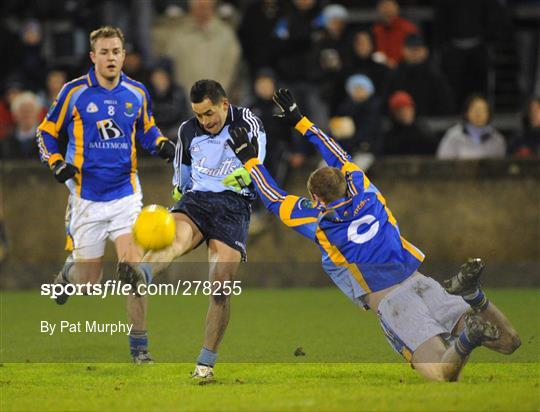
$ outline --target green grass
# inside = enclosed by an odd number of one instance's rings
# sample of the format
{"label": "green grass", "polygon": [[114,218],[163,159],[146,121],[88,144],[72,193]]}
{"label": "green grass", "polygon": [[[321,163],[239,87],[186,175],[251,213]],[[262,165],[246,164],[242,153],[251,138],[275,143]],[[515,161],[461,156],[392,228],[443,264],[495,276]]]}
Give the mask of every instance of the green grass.
{"label": "green grass", "polygon": [[191,410],[297,411],[384,410],[400,411],[419,410],[534,411],[539,409],[538,364],[470,364],[462,382],[451,384],[425,382],[405,364],[222,364],[219,368],[220,381],[214,385],[199,386],[189,380],[188,375],[192,368],[192,364],[157,364],[146,367],[118,364],[94,364],[90,366],[79,364],[39,364],[35,365],[9,364],[2,367],[2,410],[78,410],[93,411],[116,410]]}
{"label": "green grass", "polygon": [[[539,291],[534,289],[497,289],[488,291],[489,296],[508,316],[520,334],[523,342],[522,347],[512,356],[503,356],[482,348],[474,352],[458,384],[427,383],[395,354],[385,340],[374,315],[356,308],[334,288],[310,289],[266,290],[248,289],[240,296],[233,298],[231,322],[221,349],[217,369],[218,383],[204,386],[193,383],[188,377],[200,347],[207,301],[205,297],[153,297],[150,301],[149,324],[152,353],[159,363],[140,367],[128,363],[127,338],[121,335],[57,334],[49,336],[40,333],[39,321],[79,320],[124,321],[123,299],[74,298],[65,307],[58,307],[36,291],[1,293],[1,357],[0,378],[1,410],[273,410],[322,410],[394,410],[540,410],[540,342]],[[294,357],[294,350],[301,345],[307,356]]]}

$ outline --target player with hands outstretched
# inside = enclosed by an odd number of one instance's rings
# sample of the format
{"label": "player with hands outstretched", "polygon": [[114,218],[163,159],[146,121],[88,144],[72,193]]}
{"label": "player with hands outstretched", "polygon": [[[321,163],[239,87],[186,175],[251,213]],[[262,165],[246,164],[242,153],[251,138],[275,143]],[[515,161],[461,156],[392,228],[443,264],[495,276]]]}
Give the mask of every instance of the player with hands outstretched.
{"label": "player with hands outstretched", "polygon": [[307,185],[311,199],[290,195],[277,186],[273,178],[254,154],[253,147],[245,132],[234,133],[229,144],[237,156],[244,164],[265,206],[285,224],[315,243],[321,251],[323,268],[340,290],[355,303],[377,314],[386,337],[394,349],[405,357],[419,373],[431,380],[452,381],[457,379],[471,352],[478,346],[484,346],[504,354],[513,353],[520,345],[519,337],[504,314],[489,301],[480,286],[479,280],[483,265],[479,259],[472,259],[465,263],[457,275],[445,282],[446,290],[436,281],[418,272],[425,255],[401,235],[397,222],[381,193],[338,143],[302,115],[291,93],[286,89],[281,89],[274,94],[274,101],[282,110],[281,116],[316,147],[328,165],[313,172],[309,178]]}

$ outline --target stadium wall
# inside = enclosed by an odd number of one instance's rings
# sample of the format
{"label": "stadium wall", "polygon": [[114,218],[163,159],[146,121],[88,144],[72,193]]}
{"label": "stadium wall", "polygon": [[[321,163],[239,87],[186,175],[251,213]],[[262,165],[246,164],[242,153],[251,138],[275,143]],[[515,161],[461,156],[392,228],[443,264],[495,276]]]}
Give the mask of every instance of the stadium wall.
{"label": "stadium wall", "polygon": [[[441,276],[454,270],[469,256],[482,256],[497,275],[491,277],[490,283],[508,286],[540,285],[540,162],[521,160],[446,162],[416,158],[379,160],[370,170],[368,175],[385,197],[399,224],[403,236],[422,250],[427,256],[422,272]],[[56,183],[47,169],[34,162],[2,162],[1,185],[4,216],[9,244],[8,260],[2,264],[0,286],[4,288],[31,287],[49,279],[65,259],[64,214],[68,193],[64,186]],[[240,279],[249,279],[250,284],[272,286],[328,284],[319,267],[320,254],[315,246],[269,216],[269,224],[263,233],[248,239],[249,263],[241,270]],[[140,176],[144,192],[144,203],[169,205],[172,170],[157,159],[141,159]],[[162,279],[175,277],[179,269],[193,278],[206,278],[206,262],[206,248],[201,247],[182,261],[194,265],[190,269],[174,267]],[[291,193],[306,194],[305,183],[310,170],[295,173],[287,188]],[[115,260],[113,248],[109,246],[106,257],[111,263]]]}

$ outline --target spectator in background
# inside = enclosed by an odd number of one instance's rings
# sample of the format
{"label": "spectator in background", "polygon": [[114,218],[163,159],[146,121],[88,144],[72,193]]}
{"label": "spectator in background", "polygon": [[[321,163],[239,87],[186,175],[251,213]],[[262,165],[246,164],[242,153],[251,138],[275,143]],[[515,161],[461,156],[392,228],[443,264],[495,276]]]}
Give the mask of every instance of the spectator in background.
{"label": "spectator in background", "polygon": [[158,22],[154,27],[155,50],[158,55],[165,56],[171,59],[174,64],[174,78],[176,83],[184,88],[189,87],[200,79],[212,79],[218,81],[226,90],[230,90],[236,75],[238,65],[240,60],[241,48],[235,33],[230,26],[222,21],[216,16],[214,0],[189,0],[189,13],[182,17],[173,19],[168,22]]}
{"label": "spectator in background", "polygon": [[282,12],[280,1],[276,0],[264,0],[253,2],[249,4],[242,18],[238,32],[242,47],[243,54],[249,65],[253,77],[260,69],[271,66],[271,62],[272,36],[268,35],[273,31]]}
{"label": "spectator in background", "polygon": [[312,62],[310,65],[309,72],[313,82],[318,86],[322,100],[329,105],[329,109],[330,113],[334,113],[337,106],[345,97],[345,92],[343,86],[345,79],[345,68],[348,64],[350,58],[350,54],[347,37],[347,28],[348,12],[343,6],[336,4],[332,4],[325,7],[322,12],[324,24],[324,30],[321,37],[314,43]]}
{"label": "spectator in background", "polygon": [[267,168],[272,171],[278,181],[283,185],[287,170],[287,152],[298,152],[303,153],[301,149],[295,150],[295,143],[301,142],[301,139],[292,139],[291,128],[284,122],[275,116],[281,113],[280,112],[272,99],[274,93],[276,89],[276,76],[273,70],[267,68],[261,70],[257,73],[253,84],[254,98],[246,105],[256,116],[260,118],[264,126],[267,136],[266,155],[264,163]]}
{"label": "spectator in background", "polygon": [[44,107],[50,107],[59,94],[63,86],[67,81],[67,75],[66,71],[58,68],[53,68],[47,72],[46,81],[46,88],[45,93],[42,97]]}
{"label": "spectator in background", "polygon": [[164,67],[158,66],[150,72],[149,92],[152,98],[152,109],[155,120],[166,137],[176,140],[179,125],[191,115],[191,109],[188,105],[185,90],[180,86],[174,83],[170,72]]}
{"label": "spectator in background", "polygon": [[[93,7],[100,7],[102,10],[102,17],[94,24],[90,25],[87,29],[100,25],[108,25],[121,28],[121,29],[136,47],[137,53],[141,60],[142,64],[146,70],[150,69],[154,63],[154,58],[151,31],[151,27],[155,1],[141,0],[127,0],[115,1],[107,0],[103,1],[85,0]],[[135,80],[146,83],[148,79],[133,77]],[[83,3],[81,0],[74,3]],[[87,16],[84,20],[88,20]]]}
{"label": "spectator in background", "polygon": [[352,45],[352,54],[346,70],[347,77],[354,74],[359,73],[364,74],[370,78],[374,85],[376,95],[382,98],[385,94],[390,71],[389,67],[379,61],[378,54],[374,53],[374,48],[372,34],[368,31],[359,31],[354,34]]}
{"label": "spectator in background", "polygon": [[318,6],[316,0],[292,0],[290,8],[283,17],[278,20],[272,34],[272,65],[275,70],[282,81],[289,83],[304,81],[308,73],[311,52],[315,38],[320,32],[322,28],[322,21],[321,10]]}
{"label": "spectator in background", "polygon": [[0,54],[2,57],[3,61],[9,63],[0,65],[0,79],[6,79],[11,74],[14,67],[12,62],[17,62],[19,58],[19,52],[21,48],[21,41],[19,33],[16,32],[15,28],[10,25],[6,24],[6,22],[9,18],[9,13],[3,12],[3,22],[0,26]]}
{"label": "spectator in background", "polygon": [[506,145],[504,136],[497,131],[490,123],[491,111],[489,104],[483,95],[476,94],[469,97],[466,102],[463,121],[453,126],[447,130],[441,141],[437,150],[437,157],[440,159],[469,159],[492,158],[501,158],[505,156],[506,150]]}
{"label": "spectator in background", "polygon": [[390,130],[385,133],[384,140],[384,155],[413,155],[434,154],[436,149],[435,141],[426,126],[419,122],[416,115],[415,103],[410,94],[404,91],[397,91],[391,95],[388,104],[392,124]]}
{"label": "spectator in background", "polygon": [[35,140],[36,132],[37,127],[41,121],[42,107],[40,100],[33,92],[25,91],[16,96],[11,105],[11,110],[15,121],[15,125],[13,134],[2,141],[2,158],[35,158],[38,152]]}
{"label": "spectator in background", "polygon": [[320,35],[322,28],[322,21],[321,10],[316,0],[291,0],[290,9],[277,23],[272,35],[272,67],[286,87],[292,90],[300,105],[306,108],[315,122],[321,125],[328,124],[328,106],[321,98],[317,86],[311,79],[309,73],[311,68],[312,52],[315,38]]}
{"label": "spectator in background", "polygon": [[44,85],[45,77],[43,68],[47,66],[45,59],[42,56],[42,25],[36,20],[28,20],[23,26],[21,32],[21,37],[22,43],[18,51],[17,72],[23,77],[25,85],[30,89],[34,91],[40,90]]}
{"label": "spectator in background", "polygon": [[409,93],[415,102],[418,115],[422,116],[445,115],[451,113],[453,104],[452,94],[447,79],[442,73],[433,63],[429,61],[429,51],[422,36],[416,32],[407,36],[404,47],[403,52],[404,59],[391,76],[389,81],[388,94],[391,94],[399,90],[403,90]]}
{"label": "spectator in background", "polygon": [[5,82],[4,87],[4,92],[3,97],[0,101],[0,142],[9,136],[10,136],[13,130],[15,122],[11,111],[11,107],[14,99],[24,90],[24,85],[19,76],[11,74]]}
{"label": "spectator in background", "polygon": [[[305,144],[305,140],[292,137],[291,129],[287,123],[275,116],[281,113],[279,109],[272,99],[273,95],[276,90],[276,76],[273,70],[265,68],[257,72],[253,85],[254,99],[245,105],[261,120],[265,129],[267,138],[266,153],[264,163],[268,170],[271,170],[277,182],[284,186],[288,168],[288,160],[302,164],[305,159],[305,149],[301,146]],[[260,233],[264,228],[267,214],[263,204],[258,200],[254,206],[248,234],[253,235]]]}
{"label": "spectator in background", "polygon": [[[348,78],[346,82],[347,99],[340,105],[336,113],[338,117],[333,119],[330,124],[330,128],[333,136],[338,139],[343,148],[348,152],[355,152],[370,153],[376,155],[380,153],[382,148],[381,139],[380,108],[380,99],[376,97],[373,84],[367,76],[361,74],[357,74]],[[353,127],[348,126],[348,117],[352,120]]]}
{"label": "spectator in background", "polygon": [[137,46],[132,43],[126,43],[125,47],[126,53],[123,67],[122,69],[125,74],[131,78],[142,83],[147,84],[149,80],[149,71],[145,68],[142,55]]}
{"label": "spectator in background", "polygon": [[379,21],[373,27],[373,31],[375,38],[376,51],[381,53],[385,56],[386,64],[390,67],[394,67],[398,65],[403,58],[403,47],[405,38],[412,33],[418,32],[418,28],[410,21],[400,16],[400,9],[397,0],[379,0],[377,3],[377,10],[379,17]]}
{"label": "spectator in background", "polygon": [[540,158],[540,97],[534,97],[529,100],[523,118],[523,129],[519,136],[512,142],[509,153],[518,157],[527,158]]}
{"label": "spectator in background", "polygon": [[441,53],[441,66],[447,75],[458,105],[462,105],[468,95],[472,93],[479,92],[485,95],[487,91],[487,86],[489,67],[488,45],[493,39],[500,28],[499,19],[501,7],[499,0],[439,0],[435,2],[433,26],[435,43]]}

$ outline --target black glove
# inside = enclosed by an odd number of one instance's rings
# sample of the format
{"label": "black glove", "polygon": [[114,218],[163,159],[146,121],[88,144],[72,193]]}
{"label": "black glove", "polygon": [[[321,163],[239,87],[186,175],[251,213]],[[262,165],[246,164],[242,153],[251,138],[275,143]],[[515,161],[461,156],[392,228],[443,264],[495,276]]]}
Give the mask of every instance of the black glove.
{"label": "black glove", "polygon": [[273,98],[274,102],[282,109],[282,113],[277,116],[284,118],[294,127],[303,117],[291,93],[288,89],[281,88],[273,94]]}
{"label": "black glove", "polygon": [[162,140],[157,146],[157,152],[160,157],[164,159],[169,163],[173,161],[175,157],[176,148],[174,143],[168,139],[164,140]]}
{"label": "black glove", "polygon": [[253,141],[251,142],[249,141],[248,130],[244,127],[232,127],[229,129],[229,133],[232,138],[227,141],[229,145],[236,155],[239,160],[244,164],[249,160],[257,156],[257,149]]}
{"label": "black glove", "polygon": [[58,161],[54,163],[52,170],[55,178],[59,183],[64,183],[68,180],[74,177],[79,171],[75,166],[62,160],[58,160]]}

